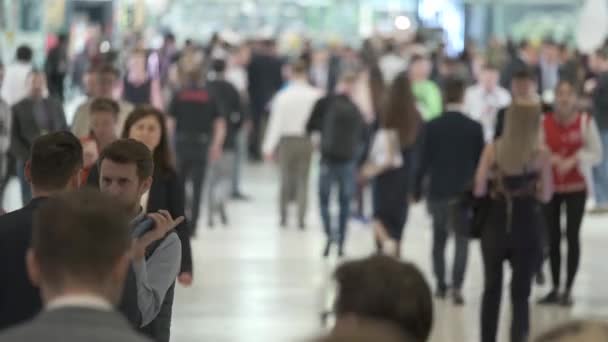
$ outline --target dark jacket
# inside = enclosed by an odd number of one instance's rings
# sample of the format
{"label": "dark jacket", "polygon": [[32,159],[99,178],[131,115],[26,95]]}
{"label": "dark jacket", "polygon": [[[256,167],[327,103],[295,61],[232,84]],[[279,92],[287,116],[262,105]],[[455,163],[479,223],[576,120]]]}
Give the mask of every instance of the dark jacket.
{"label": "dark jacket", "polygon": [[241,96],[238,91],[230,82],[223,80],[216,80],[209,82],[208,87],[210,92],[217,102],[221,116],[225,118],[227,126],[226,136],[224,146],[225,149],[231,151],[236,148],[236,139],[239,131],[245,119],[246,111]]}
{"label": "dark jacket", "polygon": [[428,200],[443,200],[452,198],[461,194],[472,184],[476,170],[484,145],[483,126],[459,112],[446,112],[439,117],[429,122],[426,126],[420,149],[418,169],[416,173],[415,197],[420,198],[422,193],[422,185],[425,177],[429,176]]}
{"label": "dark jacket", "polygon": [[0,216],[0,257],[5,263],[0,269],[0,317],[0,330],[32,319],[42,309],[42,304],[38,289],[31,284],[27,272],[25,259],[32,235],[32,223],[35,210],[43,203],[45,199],[34,199],[25,207],[10,213]]}
{"label": "dark jacket", "polygon": [[600,74],[597,78],[597,84],[595,89],[592,95],[593,109],[593,116],[597,123],[599,130],[602,131],[608,130],[608,72]]}
{"label": "dark jacket", "polygon": [[522,58],[518,56],[511,60],[504,68],[501,73],[500,84],[503,88],[507,89],[511,89],[511,81],[514,75],[518,72],[522,70],[528,70],[533,73],[535,82],[538,86],[539,92],[542,88],[541,79],[541,74],[540,67],[536,65],[528,65]]}
{"label": "dark jacket", "polygon": [[[23,161],[29,159],[31,148],[35,139],[44,134],[35,117],[34,110],[34,100],[29,97],[15,104],[12,108],[12,115],[13,115],[11,135],[11,152],[17,159]],[[51,132],[68,130],[63,108],[60,102],[52,98],[47,98],[42,100],[51,125]]]}

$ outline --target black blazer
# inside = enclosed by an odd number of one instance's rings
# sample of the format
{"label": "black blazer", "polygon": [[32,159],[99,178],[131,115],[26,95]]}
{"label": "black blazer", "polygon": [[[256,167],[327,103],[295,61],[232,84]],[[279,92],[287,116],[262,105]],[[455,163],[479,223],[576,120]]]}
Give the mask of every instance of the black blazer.
{"label": "black blazer", "polygon": [[[12,122],[11,139],[11,146],[10,151],[17,159],[23,161],[29,158],[31,148],[35,139],[42,135],[43,133],[36,120],[34,113],[34,102],[31,98],[27,98],[12,106],[12,112],[13,118]],[[68,130],[66,119],[61,103],[52,98],[44,98],[43,102],[51,123],[52,131],[59,131]]]}
{"label": "black blazer", "polygon": [[3,262],[0,272],[0,330],[30,320],[41,310],[42,306],[39,290],[32,285],[27,274],[25,256],[30,244],[32,233],[32,223],[35,210],[43,203],[45,199],[34,199],[25,207],[10,213],[0,216],[0,258]]}
{"label": "black blazer", "polygon": [[[174,217],[185,216],[185,186],[182,180],[174,172],[167,175],[158,169],[155,170],[153,183],[150,190],[148,201],[147,212],[150,213],[160,210],[167,210]],[[180,273],[187,272],[192,272],[193,269],[190,236],[189,222],[185,221],[177,227],[176,231],[180,239],[182,247],[182,259]],[[99,169],[96,163],[92,168],[87,179],[87,185],[99,189]]]}

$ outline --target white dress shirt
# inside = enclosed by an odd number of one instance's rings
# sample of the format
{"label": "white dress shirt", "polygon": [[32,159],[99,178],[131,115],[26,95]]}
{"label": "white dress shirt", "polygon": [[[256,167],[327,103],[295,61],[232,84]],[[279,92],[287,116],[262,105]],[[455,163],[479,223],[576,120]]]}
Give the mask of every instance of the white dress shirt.
{"label": "white dress shirt", "polygon": [[30,92],[30,87],[28,83],[28,77],[32,70],[32,65],[28,63],[16,62],[7,66],[5,72],[5,76],[0,90],[0,94],[10,107],[27,97]]}
{"label": "white dress shirt", "polygon": [[309,85],[306,81],[294,80],[285,88],[277,93],[272,101],[270,109],[270,117],[268,126],[262,149],[264,154],[268,155],[274,153],[282,137],[298,137],[306,135],[306,126],[312,113],[315,104],[321,98],[322,94],[320,90]]}
{"label": "white dress shirt", "polygon": [[112,311],[113,307],[109,301],[98,295],[92,294],[84,295],[66,295],[58,297],[50,301],[46,306],[46,311],[55,310],[69,307],[73,307],[95,309],[101,311]]}
{"label": "white dress shirt", "polygon": [[477,121],[482,125],[484,132],[484,137],[487,143],[493,139],[497,118],[497,114],[500,109],[508,106],[511,102],[511,95],[507,90],[497,85],[493,90],[487,91],[481,84],[477,84],[468,88],[465,95],[465,99],[463,113]]}

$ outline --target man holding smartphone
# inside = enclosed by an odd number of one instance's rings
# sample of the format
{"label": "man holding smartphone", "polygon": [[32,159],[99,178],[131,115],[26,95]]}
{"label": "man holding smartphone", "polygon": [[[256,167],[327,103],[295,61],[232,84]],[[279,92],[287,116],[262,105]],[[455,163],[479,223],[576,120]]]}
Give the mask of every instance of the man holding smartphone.
{"label": "man holding smartphone", "polygon": [[141,230],[142,225],[147,225],[149,229],[143,229],[143,235],[135,236],[132,265],[126,282],[120,309],[134,325],[157,342],[168,342],[170,337],[171,316],[174,293],[174,285],[180,269],[181,255],[181,243],[173,229],[183,221],[184,217],[174,218],[165,210],[147,215],[143,203],[147,203],[147,198],[153,179],[154,165],[151,152],[144,144],[131,139],[121,139],[107,146],[102,152],[99,159],[100,179],[100,190],[114,197],[130,217],[133,232]]}

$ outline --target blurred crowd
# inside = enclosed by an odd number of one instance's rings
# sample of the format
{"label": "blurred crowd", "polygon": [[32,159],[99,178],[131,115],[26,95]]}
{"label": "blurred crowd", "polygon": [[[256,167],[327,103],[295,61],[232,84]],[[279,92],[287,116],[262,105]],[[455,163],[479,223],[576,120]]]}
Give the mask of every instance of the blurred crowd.
{"label": "blurred crowd", "polygon": [[[169,342],[175,285],[190,286],[195,280],[190,241],[201,225],[202,207],[209,227],[228,225],[230,200],[254,201],[241,190],[246,161],[276,163],[279,172],[277,218],[282,229],[291,228],[290,204],[295,203],[297,229],[307,230],[310,165],[318,163],[317,193],[322,227],[327,239],[322,255],[345,257],[350,219],[357,219],[374,228],[372,241],[379,255],[342,264],[335,273],[339,291],[333,309],[338,322],[324,341],[428,341],[433,323],[432,289],[415,265],[401,262],[409,205],[424,199],[433,222],[432,259],[436,298],[463,305],[469,241],[480,239],[483,259],[484,286],[480,316],[481,342],[493,342],[497,339],[505,260],[511,265],[512,342],[530,340],[529,303],[533,280],[545,284],[545,259],[549,260],[552,289],[538,304],[574,306],[573,292],[581,254],[580,230],[585,212],[608,213],[608,123],[608,46],[586,55],[549,38],[539,43],[490,41],[482,48],[470,42],[458,56],[448,56],[444,44],[417,35],[407,40],[374,36],[357,47],[304,41],[298,49],[282,52],[272,38],[237,42],[216,34],[205,44],[166,33],[161,48],[152,50],[141,36],[135,35],[117,49],[98,39],[90,39],[82,52],[70,57],[67,38],[60,35],[39,68],[30,46],[20,46],[11,62],[2,67],[0,94],[0,189],[3,193],[11,176],[19,178],[24,208],[0,216],[0,259],[16,261],[3,273],[0,288],[0,341],[33,341],[46,335],[61,341],[142,341],[113,309],[117,309],[131,326],[155,341]],[[537,341],[605,341],[608,332],[602,324],[574,323],[541,337]],[[446,266],[446,245],[450,236],[455,240],[453,267]],[[64,112],[78,91],[86,97],[73,114]],[[562,282],[562,236],[567,241],[566,282]],[[331,204],[337,190],[337,206]]]}

